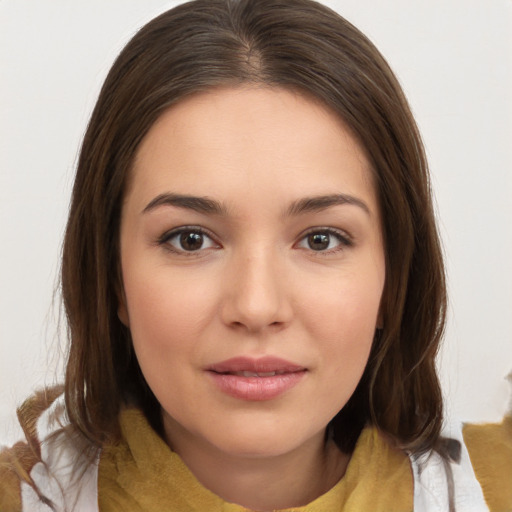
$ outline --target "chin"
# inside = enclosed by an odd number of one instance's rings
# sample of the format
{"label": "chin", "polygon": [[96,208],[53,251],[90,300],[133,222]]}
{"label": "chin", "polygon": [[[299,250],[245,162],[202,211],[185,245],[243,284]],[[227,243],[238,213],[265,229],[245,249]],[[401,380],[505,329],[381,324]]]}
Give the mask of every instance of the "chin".
{"label": "chin", "polygon": [[230,429],[225,431],[214,440],[210,440],[221,451],[232,456],[255,458],[277,457],[292,452],[296,449],[303,446],[308,443],[320,438],[324,438],[325,427],[316,432],[298,431],[292,424],[266,426],[256,423],[252,423],[250,427],[246,425],[244,429]]}

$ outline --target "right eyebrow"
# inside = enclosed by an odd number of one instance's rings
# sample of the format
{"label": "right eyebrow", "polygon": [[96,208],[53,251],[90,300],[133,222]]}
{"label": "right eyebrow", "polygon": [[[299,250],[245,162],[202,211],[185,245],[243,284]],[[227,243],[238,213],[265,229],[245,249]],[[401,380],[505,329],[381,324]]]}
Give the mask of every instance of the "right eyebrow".
{"label": "right eyebrow", "polygon": [[227,215],[227,208],[219,202],[210,198],[170,193],[165,193],[159,195],[149,202],[142,212],[143,213],[147,213],[157,208],[158,207],[167,205],[195,211],[201,213],[221,215]]}
{"label": "right eyebrow", "polygon": [[286,213],[288,215],[297,215],[309,212],[318,212],[337,205],[349,205],[356,206],[364,211],[366,214],[371,215],[370,209],[364,201],[354,196],[346,194],[332,194],[330,195],[307,197],[293,202],[288,209]]}

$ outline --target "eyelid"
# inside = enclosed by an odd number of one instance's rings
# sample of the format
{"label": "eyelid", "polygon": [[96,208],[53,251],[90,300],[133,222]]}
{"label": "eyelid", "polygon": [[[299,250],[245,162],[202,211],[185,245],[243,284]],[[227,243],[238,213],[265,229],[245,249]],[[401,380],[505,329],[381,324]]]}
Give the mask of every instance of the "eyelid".
{"label": "eyelid", "polygon": [[307,250],[319,255],[325,255],[334,253],[353,246],[354,244],[353,238],[350,234],[343,230],[331,227],[324,227],[320,226],[318,227],[312,227],[301,233],[298,240],[297,245],[306,239],[309,235],[317,233],[326,233],[336,238],[339,242],[339,246],[332,249],[328,249],[321,251],[316,251],[310,248],[304,247]]}
{"label": "eyelid", "polygon": [[[200,226],[194,225],[187,225],[183,226],[179,226],[171,229],[163,233],[157,240],[157,245],[163,246],[167,250],[174,253],[187,256],[198,256],[200,253],[213,248],[221,248],[221,244],[217,240],[214,234],[208,230]],[[199,233],[211,240],[217,247],[210,247],[198,249],[197,251],[191,251],[181,250],[168,243],[173,238],[187,232],[194,232]]]}
{"label": "eyelid", "polygon": [[[216,236],[210,231],[201,226],[193,225],[185,225],[173,228],[165,232],[156,240],[156,244],[163,247],[167,250],[174,253],[187,256],[198,256],[203,252],[210,249],[217,249],[222,247]],[[330,249],[316,251],[310,248],[304,247],[299,247],[320,255],[322,254],[327,255],[343,250],[354,245],[353,238],[350,234],[343,230],[337,228],[321,226],[308,228],[299,235],[298,240],[294,245],[295,248],[310,235],[317,233],[325,233],[337,239],[339,243],[337,247]],[[208,247],[199,249],[195,251],[188,251],[177,248],[169,244],[169,240],[185,232],[194,232],[199,233],[210,239],[216,247]]]}

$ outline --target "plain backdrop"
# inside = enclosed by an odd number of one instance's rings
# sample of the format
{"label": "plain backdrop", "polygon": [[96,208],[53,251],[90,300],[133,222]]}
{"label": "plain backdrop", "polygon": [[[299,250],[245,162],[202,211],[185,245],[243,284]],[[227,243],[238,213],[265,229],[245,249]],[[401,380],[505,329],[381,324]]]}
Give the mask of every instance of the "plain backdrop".
{"label": "plain backdrop", "polygon": [[[498,421],[506,410],[510,390],[504,377],[512,370],[512,0],[333,0],[324,2],[334,8],[369,36],[389,61],[403,85],[422,132],[430,162],[441,233],[446,255],[450,300],[448,327],[439,363],[449,413],[468,421]],[[0,5],[0,444],[11,442],[18,436],[14,420],[14,409],[35,387],[61,381],[65,334],[58,335],[58,276],[60,247],[78,148],[101,83],[120,49],[143,23],[179,2],[155,0],[1,0]]]}

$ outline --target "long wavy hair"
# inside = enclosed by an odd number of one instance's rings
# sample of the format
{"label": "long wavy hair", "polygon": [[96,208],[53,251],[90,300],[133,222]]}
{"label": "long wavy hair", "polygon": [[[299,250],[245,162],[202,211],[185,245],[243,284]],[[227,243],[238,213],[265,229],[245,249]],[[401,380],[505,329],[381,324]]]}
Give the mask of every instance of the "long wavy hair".
{"label": "long wavy hair", "polygon": [[70,345],[65,378],[65,403],[72,426],[96,446],[119,438],[118,413],[126,403],[141,406],[154,428],[161,432],[161,411],[139,368],[128,329],[117,319],[118,299],[122,287],[119,259],[119,232],[122,203],[134,160],[141,141],[162,113],[189,95],[221,86],[252,84],[295,90],[316,98],[337,114],[357,137],[371,163],[381,214],[386,256],[386,275],[382,301],[383,326],[376,334],[367,366],[355,393],[327,428],[342,450],[351,451],[364,424],[372,424],[393,438],[401,448],[417,454],[438,447],[442,413],[442,399],[435,361],[445,322],[446,296],[442,253],[435,222],[427,164],[419,132],[397,79],[375,46],[357,29],[331,9],[310,0],[195,0],[169,10],[145,25],[122,50],[106,78],[83,141],[77,169],[63,250],[62,269],[62,290],[69,331]]}

